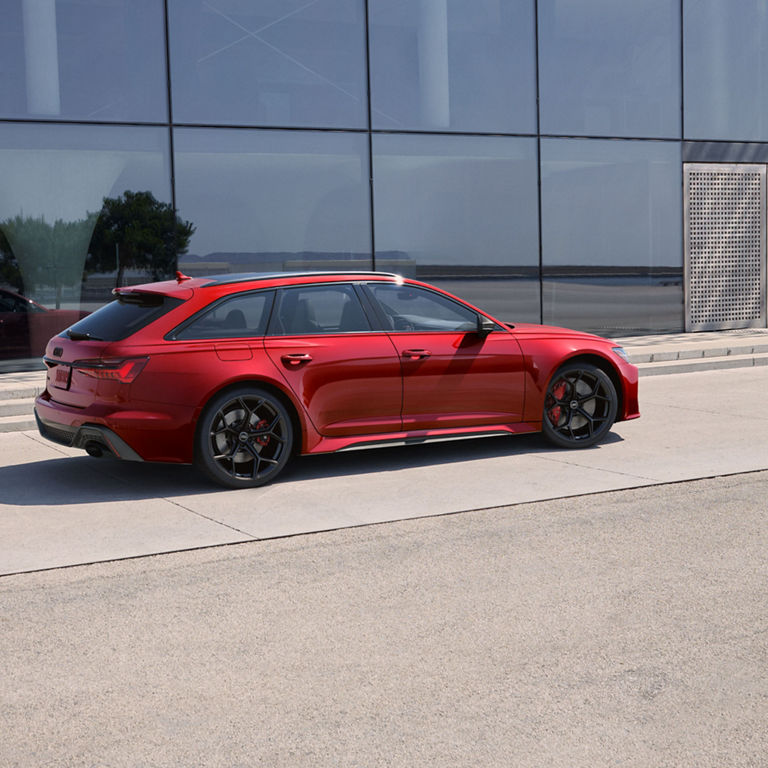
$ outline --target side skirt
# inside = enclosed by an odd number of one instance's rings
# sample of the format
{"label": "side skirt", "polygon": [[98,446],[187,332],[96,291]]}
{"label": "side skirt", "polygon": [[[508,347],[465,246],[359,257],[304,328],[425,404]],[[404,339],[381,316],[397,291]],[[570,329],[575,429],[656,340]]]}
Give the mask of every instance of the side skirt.
{"label": "side skirt", "polygon": [[522,422],[513,424],[493,425],[477,428],[423,430],[377,435],[334,437],[322,438],[310,452],[310,454],[371,449],[393,446],[417,445],[432,442],[438,442],[502,436],[539,432],[541,428],[541,423]]}

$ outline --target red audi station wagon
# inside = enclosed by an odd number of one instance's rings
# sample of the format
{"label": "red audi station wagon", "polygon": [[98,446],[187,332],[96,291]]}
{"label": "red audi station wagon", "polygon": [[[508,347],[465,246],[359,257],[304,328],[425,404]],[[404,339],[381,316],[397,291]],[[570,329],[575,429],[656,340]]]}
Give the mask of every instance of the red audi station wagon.
{"label": "red audi station wagon", "polygon": [[505,324],[440,289],[390,273],[315,273],[257,274],[189,278],[177,272],[177,280],[115,289],[115,299],[49,341],[46,350],[47,386],[34,405],[40,433],[51,441],[85,449],[92,457],[107,454],[133,461],[192,463],[216,483],[234,488],[259,486],[276,478],[292,456],[423,441],[542,431],[553,444],[567,448],[589,447],[606,437],[614,421],[638,418],[638,371],[613,342],[590,334],[533,324]]}

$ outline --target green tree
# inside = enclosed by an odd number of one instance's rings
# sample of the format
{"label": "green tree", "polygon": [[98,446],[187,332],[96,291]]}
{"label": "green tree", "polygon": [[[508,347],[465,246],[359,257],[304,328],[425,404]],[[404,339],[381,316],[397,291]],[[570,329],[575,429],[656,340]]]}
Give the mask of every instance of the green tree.
{"label": "green tree", "polygon": [[19,266],[14,253],[9,244],[1,225],[0,226],[0,282],[12,286],[17,292],[23,292],[23,283]]}
{"label": "green tree", "polygon": [[96,214],[87,214],[85,219],[74,221],[57,220],[51,225],[42,217],[26,217],[19,215],[0,223],[2,234],[0,241],[3,256],[0,266],[2,277],[28,295],[33,295],[39,286],[56,286],[56,308],[60,306],[63,286],[78,286],[82,278],[84,256],[96,219]]}
{"label": "green tree", "polygon": [[136,192],[126,190],[120,197],[105,199],[91,239],[86,269],[90,272],[116,272],[116,286],[122,285],[124,273],[128,268],[148,271],[154,280],[170,277],[175,269],[177,255],[186,253],[195,228],[193,224],[178,217],[170,204],[158,201],[150,191]]}

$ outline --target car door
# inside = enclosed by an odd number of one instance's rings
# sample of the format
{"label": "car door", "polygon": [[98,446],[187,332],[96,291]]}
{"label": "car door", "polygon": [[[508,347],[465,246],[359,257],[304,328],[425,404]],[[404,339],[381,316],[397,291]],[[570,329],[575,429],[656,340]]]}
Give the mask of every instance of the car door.
{"label": "car door", "polygon": [[403,428],[407,430],[480,426],[518,422],[522,420],[524,397],[523,355],[513,334],[498,324],[490,333],[478,332],[478,314],[471,308],[439,292],[416,286],[379,282],[368,282],[367,289],[378,307],[399,356],[403,373]]}
{"label": "car door", "polygon": [[319,433],[326,436],[364,435],[400,431],[402,394],[400,362],[388,335],[380,330],[374,330],[353,285],[348,283],[325,283],[282,288],[279,292],[265,343],[266,351],[304,407],[309,418]]}
{"label": "car door", "polygon": [[27,357],[30,353],[28,314],[26,302],[21,298],[4,291],[0,291],[0,358]]}

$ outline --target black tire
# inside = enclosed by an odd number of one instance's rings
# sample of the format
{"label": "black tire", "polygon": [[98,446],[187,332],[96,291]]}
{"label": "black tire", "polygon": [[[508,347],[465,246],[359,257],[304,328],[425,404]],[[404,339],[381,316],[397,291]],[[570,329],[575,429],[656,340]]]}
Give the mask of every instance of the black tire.
{"label": "black tire", "polygon": [[591,364],[576,362],[562,366],[553,376],[548,386],[544,402],[542,430],[544,435],[557,446],[568,448],[585,448],[596,444],[607,435],[616,418],[618,400],[614,384],[605,372]]}
{"label": "black tire", "polygon": [[204,409],[199,419],[196,440],[196,464],[212,481],[229,488],[245,488],[261,486],[271,481],[282,471],[291,455],[293,443],[293,429],[290,417],[282,402],[272,394],[256,387],[244,386],[223,393],[213,398]]}

